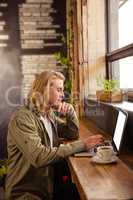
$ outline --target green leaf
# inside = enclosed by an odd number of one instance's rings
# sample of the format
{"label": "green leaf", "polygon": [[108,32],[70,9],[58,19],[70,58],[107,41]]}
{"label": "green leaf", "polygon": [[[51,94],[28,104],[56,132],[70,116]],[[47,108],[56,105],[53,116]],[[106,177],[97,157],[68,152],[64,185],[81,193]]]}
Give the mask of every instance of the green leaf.
{"label": "green leaf", "polygon": [[66,91],[70,94],[71,94],[72,86],[72,84],[70,80],[67,80],[64,86],[65,87],[65,91]]}
{"label": "green leaf", "polygon": [[119,90],[119,81],[114,79],[105,79],[100,76],[100,77],[96,79],[97,83],[97,85],[101,87],[101,89],[103,89],[105,91]]}
{"label": "green leaf", "polygon": [[0,169],[0,177],[3,177],[6,173],[7,171],[5,166],[1,166]]}

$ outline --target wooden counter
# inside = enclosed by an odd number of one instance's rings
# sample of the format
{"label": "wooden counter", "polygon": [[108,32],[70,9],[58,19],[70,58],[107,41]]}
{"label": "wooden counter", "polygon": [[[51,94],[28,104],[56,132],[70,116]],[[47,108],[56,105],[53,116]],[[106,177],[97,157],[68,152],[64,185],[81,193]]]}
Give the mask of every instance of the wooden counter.
{"label": "wooden counter", "polygon": [[[72,157],[72,156],[68,158],[68,162],[71,172],[73,180],[75,183],[79,192],[81,199],[82,200],[114,200],[118,199],[118,200],[133,199],[133,171],[119,159],[118,159],[117,163],[105,165],[95,164],[97,163],[92,162],[91,158],[86,157]],[[87,121],[81,121],[80,124],[80,134],[81,138],[84,138],[89,135],[93,133],[100,133],[100,130],[92,123]]]}

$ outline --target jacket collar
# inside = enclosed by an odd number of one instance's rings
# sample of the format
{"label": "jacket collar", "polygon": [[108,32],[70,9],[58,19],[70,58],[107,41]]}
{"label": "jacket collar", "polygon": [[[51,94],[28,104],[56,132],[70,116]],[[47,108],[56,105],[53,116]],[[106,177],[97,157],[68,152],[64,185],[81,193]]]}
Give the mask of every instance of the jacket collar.
{"label": "jacket collar", "polygon": [[32,112],[38,117],[40,118],[40,116],[45,116],[46,115],[52,123],[56,129],[55,124],[55,123],[54,119],[54,117],[55,119],[54,114],[52,107],[49,111],[41,113],[42,112],[39,112],[36,106],[30,102],[29,102],[28,98],[26,101],[25,99],[24,105]]}

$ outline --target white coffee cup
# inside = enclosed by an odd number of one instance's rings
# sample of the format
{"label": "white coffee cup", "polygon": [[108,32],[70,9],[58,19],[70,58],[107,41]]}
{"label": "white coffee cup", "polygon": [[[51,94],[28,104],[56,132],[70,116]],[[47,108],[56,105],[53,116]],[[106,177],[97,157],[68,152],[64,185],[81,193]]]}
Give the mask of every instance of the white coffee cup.
{"label": "white coffee cup", "polygon": [[99,146],[97,149],[97,154],[98,158],[104,161],[109,161],[112,157],[113,156],[115,155],[115,151],[114,153],[113,148],[112,146]]}

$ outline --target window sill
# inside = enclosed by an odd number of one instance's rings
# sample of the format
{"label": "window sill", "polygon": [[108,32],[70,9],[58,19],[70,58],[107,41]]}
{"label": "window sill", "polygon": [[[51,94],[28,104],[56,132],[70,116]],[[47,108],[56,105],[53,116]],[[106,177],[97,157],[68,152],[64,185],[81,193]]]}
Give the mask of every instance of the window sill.
{"label": "window sill", "polygon": [[88,98],[88,100],[94,102],[92,103],[96,102],[102,104],[113,106],[115,108],[120,108],[126,111],[133,112],[133,102],[125,101],[118,103],[112,103],[100,101],[97,101],[96,98]]}
{"label": "window sill", "polygon": [[[108,104],[114,107],[119,108],[120,108],[126,111],[133,112],[133,103],[132,102],[124,101],[120,103],[106,103],[104,104]],[[104,103],[103,101],[102,103]]]}

